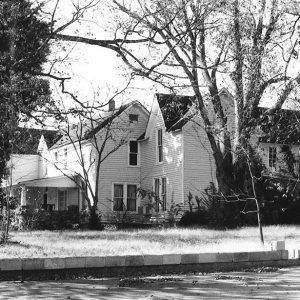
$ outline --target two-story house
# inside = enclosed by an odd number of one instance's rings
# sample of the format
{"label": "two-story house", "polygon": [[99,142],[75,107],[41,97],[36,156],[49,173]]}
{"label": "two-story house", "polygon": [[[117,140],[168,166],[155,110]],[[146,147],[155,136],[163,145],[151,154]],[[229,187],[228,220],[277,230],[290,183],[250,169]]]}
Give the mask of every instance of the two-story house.
{"label": "two-story house", "polygon": [[[88,124],[78,124],[65,132],[59,140],[49,148],[44,138],[41,137],[35,158],[38,165],[31,169],[31,176],[14,181],[13,186],[21,188],[21,204],[37,208],[42,207],[49,210],[64,210],[75,206],[80,210],[86,207],[86,197],[97,197],[99,210],[103,221],[109,221],[117,214],[128,214],[132,217],[144,215],[159,214],[167,216],[172,206],[177,204],[188,209],[188,194],[198,195],[212,183],[216,184],[214,161],[211,148],[206,136],[202,120],[193,105],[193,98],[188,96],[178,96],[162,94],[157,94],[154,98],[150,113],[143,105],[136,101],[116,109],[111,105],[109,111],[99,122]],[[221,95],[226,106],[229,118],[234,117],[230,112],[230,104],[231,98],[227,90],[222,90]],[[19,173],[18,164],[11,167],[13,173]]]}

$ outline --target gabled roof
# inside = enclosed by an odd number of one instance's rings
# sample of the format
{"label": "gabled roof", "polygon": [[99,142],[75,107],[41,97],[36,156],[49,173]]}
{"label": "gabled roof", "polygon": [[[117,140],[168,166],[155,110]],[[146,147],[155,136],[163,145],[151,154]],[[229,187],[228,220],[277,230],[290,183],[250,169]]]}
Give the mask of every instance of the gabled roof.
{"label": "gabled roof", "polygon": [[92,137],[98,132],[109,124],[116,118],[124,111],[130,106],[133,104],[131,103],[127,103],[129,104],[123,105],[118,109],[114,111],[111,115],[107,117],[94,128],[91,130],[87,131],[85,135],[84,134],[84,139],[88,139]]}
{"label": "gabled roof", "polygon": [[[68,134],[69,135],[65,134],[51,149],[59,148],[59,147],[67,145],[71,143],[70,136],[73,143],[79,140],[78,135],[81,141],[88,140],[91,138],[101,130],[111,123],[115,119],[119,116],[128,108],[134,105],[134,104],[138,104],[142,109],[148,113],[148,111],[139,101],[134,101],[121,106],[113,111],[109,111],[104,114],[102,114],[98,120],[89,121],[85,124],[81,124],[81,129],[79,125],[73,125]],[[79,135],[78,133],[79,130]]]}
{"label": "gabled roof", "polygon": [[50,130],[33,128],[29,128],[19,127],[15,133],[15,142],[13,146],[13,150],[12,153],[15,154],[37,154],[37,151],[41,136],[43,135],[47,145],[51,147],[59,138],[59,134],[57,130]]}
{"label": "gabled roof", "polygon": [[166,131],[174,131],[180,129],[188,122],[190,118],[186,116],[187,113],[190,109],[192,105],[195,98],[194,96],[190,96],[170,94],[156,94],[159,106],[165,123]]}

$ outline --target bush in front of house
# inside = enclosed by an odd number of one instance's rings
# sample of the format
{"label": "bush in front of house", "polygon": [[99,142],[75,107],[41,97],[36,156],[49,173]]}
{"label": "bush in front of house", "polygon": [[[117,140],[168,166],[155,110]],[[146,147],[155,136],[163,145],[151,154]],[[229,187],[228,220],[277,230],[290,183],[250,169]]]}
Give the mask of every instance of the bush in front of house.
{"label": "bush in front of house", "polygon": [[71,209],[67,211],[48,211],[41,209],[32,209],[29,207],[19,207],[14,210],[13,218],[11,225],[13,229],[18,230],[53,230],[72,229],[78,227],[79,222],[80,220],[78,211],[75,211],[75,209]]}

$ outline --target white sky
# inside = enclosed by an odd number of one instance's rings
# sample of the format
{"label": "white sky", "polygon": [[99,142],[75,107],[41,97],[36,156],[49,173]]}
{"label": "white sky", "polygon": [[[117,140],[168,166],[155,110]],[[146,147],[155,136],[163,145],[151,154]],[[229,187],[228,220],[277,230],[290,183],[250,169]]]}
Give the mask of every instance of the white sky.
{"label": "white sky", "polygon": [[[53,48],[52,58],[62,57],[69,53],[67,60],[56,69],[73,78],[66,82],[66,89],[76,94],[81,101],[92,101],[95,99],[101,102],[105,102],[115,93],[126,85],[127,81],[127,75],[130,71],[124,65],[120,57],[119,59],[114,52],[100,47],[80,44],[62,42],[65,51],[62,51],[63,47]],[[101,0],[101,10],[97,9],[91,9],[89,15],[84,16],[84,21],[68,28],[64,33],[66,33],[100,39],[111,38],[110,33],[114,23],[121,16],[116,16],[114,11],[109,10],[104,2],[109,0]],[[150,108],[153,100],[154,92],[164,92],[162,86],[154,86],[153,83],[146,79],[139,78],[131,84],[131,88],[127,89],[123,97],[119,97],[119,105],[124,101],[140,100],[146,107]],[[56,26],[65,23],[70,17],[73,10],[72,3],[78,3],[82,4],[90,2],[92,0],[61,0],[59,6],[57,13],[57,21]],[[52,82],[53,93],[53,97],[59,100],[61,96],[63,102],[67,107],[71,103],[68,97],[58,92],[59,88],[57,82]],[[52,11],[57,0],[48,0],[46,10]],[[264,104],[269,104],[267,99]]]}
{"label": "white sky", "polygon": [[[71,80],[66,81],[65,85],[67,90],[77,95],[80,100],[85,101],[92,101],[96,99],[101,102],[105,102],[118,91],[124,88],[128,81],[130,71],[112,50],[108,50],[100,47],[77,43],[71,43],[61,42],[59,46],[54,46],[50,59],[68,56],[64,62],[57,65],[56,71],[60,72],[67,77],[72,76]],[[109,38],[111,24],[107,23],[107,18],[113,22],[112,12],[95,10],[91,9],[90,15],[85,18],[86,21],[69,27],[64,33],[83,36],[87,36],[93,38]],[[123,95],[118,97],[117,105],[127,101],[140,100],[149,110],[153,100],[153,95],[157,90],[150,81],[146,79],[138,78],[131,83],[130,86]],[[88,0],[83,1],[61,0],[57,12],[57,26],[69,20],[72,10],[72,6],[71,2],[80,2],[81,4],[89,2]],[[66,95],[61,95],[58,82],[52,81],[53,99],[62,100],[65,106],[69,106],[71,102]],[[48,0],[45,10],[52,11],[57,0]],[[49,64],[45,69],[49,69]],[[107,0],[102,0],[103,3]]]}

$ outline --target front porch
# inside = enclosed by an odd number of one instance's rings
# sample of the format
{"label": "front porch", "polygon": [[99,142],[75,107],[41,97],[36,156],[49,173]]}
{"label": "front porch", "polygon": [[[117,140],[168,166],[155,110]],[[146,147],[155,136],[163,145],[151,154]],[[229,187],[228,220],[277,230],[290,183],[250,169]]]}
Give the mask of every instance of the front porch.
{"label": "front porch", "polygon": [[63,176],[57,176],[59,177],[45,178],[20,182],[18,184],[19,190],[16,196],[20,199],[20,203],[22,207],[29,207],[33,209],[42,209],[48,211],[65,211],[70,210],[78,212],[84,208],[82,193],[78,187],[76,182],[67,177]]}

